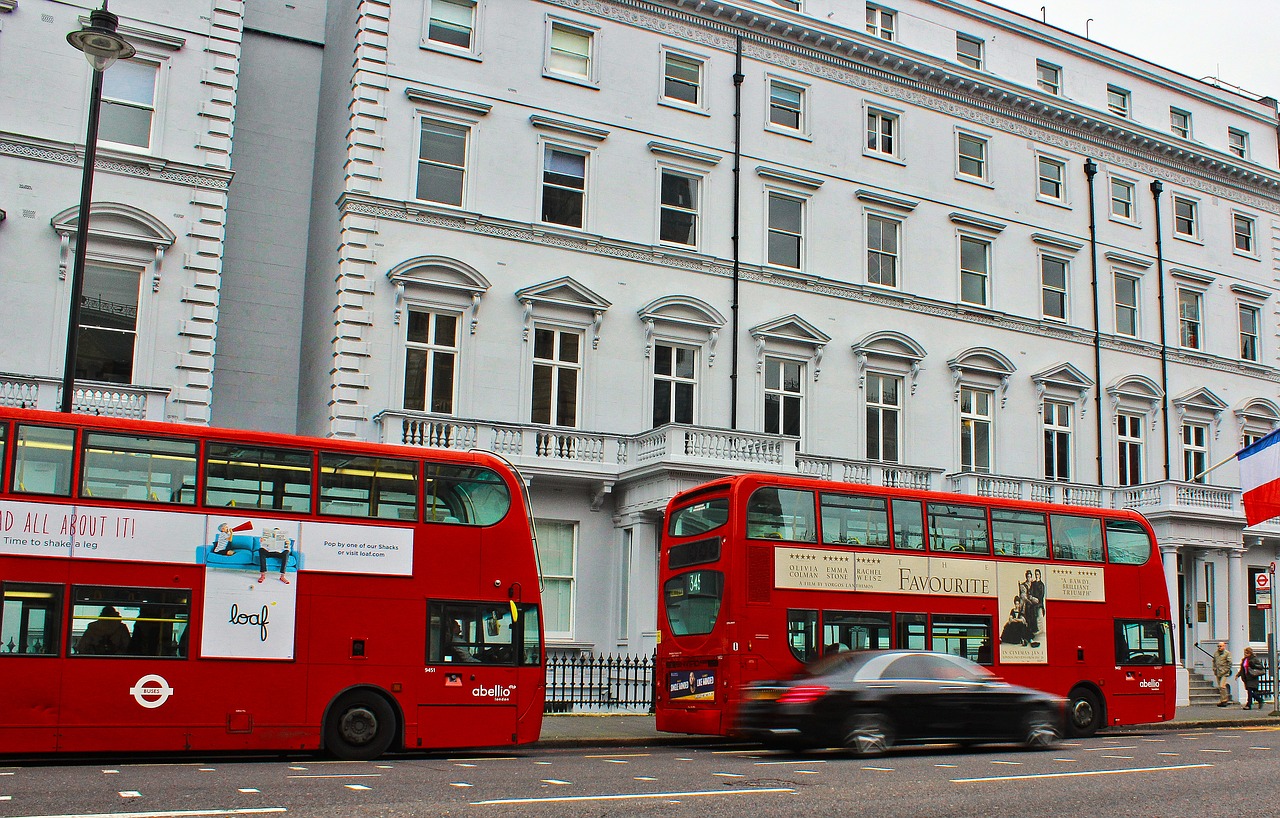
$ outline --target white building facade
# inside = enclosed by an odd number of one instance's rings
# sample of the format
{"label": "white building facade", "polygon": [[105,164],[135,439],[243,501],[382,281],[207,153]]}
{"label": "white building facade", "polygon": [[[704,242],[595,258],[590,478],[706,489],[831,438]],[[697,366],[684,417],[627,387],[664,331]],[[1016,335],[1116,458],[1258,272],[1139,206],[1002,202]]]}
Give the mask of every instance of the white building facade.
{"label": "white building facade", "polygon": [[[490,448],[512,459],[528,478],[542,548],[548,639],[558,650],[648,654],[655,641],[657,546],[664,504],[674,492],[727,472],[750,470],[1139,509],[1157,528],[1185,664],[1204,668],[1213,642],[1264,644],[1267,632],[1251,581],[1278,556],[1280,525],[1245,526],[1235,464],[1201,472],[1280,424],[1280,187],[1276,102],[1218,88],[977,0],[667,2],[663,0],[364,0],[283,4],[221,0],[202,12],[235,25],[182,28],[120,1],[122,26],[182,39],[160,120],[177,135],[149,148],[143,166],[177,167],[208,183],[166,186],[100,165],[95,199],[148,212],[166,274],[139,302],[171,297],[144,332],[152,361],[123,384],[153,389],[172,418],[431,446]],[[7,309],[60,313],[66,208],[74,204],[78,96],[54,122],[23,120],[8,86],[0,164],[44,180],[27,221],[22,190],[11,191],[0,239]],[[86,81],[58,41],[86,10],[48,0],[0,3],[0,68],[31,38],[47,38],[46,74]],[[55,380],[63,335],[49,328],[49,365],[13,349],[1,368],[27,380]],[[202,78],[177,95],[179,61],[198,79],[221,66],[212,47],[234,44],[225,103]],[[222,166],[200,144],[221,104],[234,105]],[[217,327],[205,350],[204,392],[193,387],[192,323]],[[225,231],[194,235],[196,192],[218,202]],[[22,143],[58,142],[63,160],[37,158]],[[186,259],[224,261],[209,279]]]}

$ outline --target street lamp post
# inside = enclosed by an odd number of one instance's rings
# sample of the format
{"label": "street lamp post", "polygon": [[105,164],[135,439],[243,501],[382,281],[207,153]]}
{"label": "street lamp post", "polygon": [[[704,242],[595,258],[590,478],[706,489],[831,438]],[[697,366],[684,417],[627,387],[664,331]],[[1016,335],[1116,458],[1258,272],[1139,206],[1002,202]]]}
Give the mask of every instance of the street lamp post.
{"label": "street lamp post", "polygon": [[72,277],[65,360],[60,411],[72,412],[84,272],[86,260],[89,216],[104,72],[118,59],[129,59],[137,50],[117,33],[118,18],[107,9],[107,0],[103,0],[103,8],[91,12],[89,25],[67,35],[68,42],[83,53],[93,70],[77,226],[75,253]]}

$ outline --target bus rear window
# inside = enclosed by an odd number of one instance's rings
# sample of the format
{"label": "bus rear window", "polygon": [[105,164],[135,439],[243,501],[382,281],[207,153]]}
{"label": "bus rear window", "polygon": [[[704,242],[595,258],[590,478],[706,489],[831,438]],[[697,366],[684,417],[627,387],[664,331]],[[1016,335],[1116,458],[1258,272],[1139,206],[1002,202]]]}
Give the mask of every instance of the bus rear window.
{"label": "bus rear window", "polygon": [[1147,562],[1153,551],[1153,545],[1147,532],[1138,522],[1123,520],[1108,520],[1106,524],[1107,551],[1109,563],[1126,565],[1141,565]]}
{"label": "bus rear window", "polygon": [[667,618],[673,635],[680,636],[709,634],[715,627],[723,595],[724,575],[718,571],[701,570],[688,572],[669,579],[664,585],[663,594]]}
{"label": "bus rear window", "polygon": [[727,522],[729,511],[729,498],[715,498],[679,508],[672,513],[668,525],[668,536],[683,537],[699,535],[723,525]]}
{"label": "bus rear window", "polygon": [[768,487],[756,489],[749,499],[746,512],[747,517],[746,530],[747,538],[784,540],[794,542],[816,542],[816,528],[814,518],[814,494],[810,491]]}

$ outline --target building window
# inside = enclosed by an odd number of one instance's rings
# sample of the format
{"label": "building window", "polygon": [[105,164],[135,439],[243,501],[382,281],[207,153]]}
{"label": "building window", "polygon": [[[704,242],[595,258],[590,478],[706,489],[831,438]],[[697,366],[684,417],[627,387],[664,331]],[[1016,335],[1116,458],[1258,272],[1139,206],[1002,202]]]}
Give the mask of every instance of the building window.
{"label": "building window", "polygon": [[770,192],[768,196],[768,218],[767,255],[769,264],[797,269],[801,267],[801,255],[803,231],[803,208],[804,202],[800,199],[778,193]]}
{"label": "building window", "polygon": [[1041,61],[1037,61],[1037,86],[1045,92],[1056,96],[1061,93],[1061,68]]}
{"label": "building window", "polygon": [[137,329],[140,278],[137,270],[90,263],[86,265],[82,291],[75,371],[75,379],[125,384],[133,383]]}
{"label": "building window", "polygon": [[654,356],[653,427],[671,423],[691,424],[695,422],[695,402],[697,386],[697,352],[694,348],[665,344],[655,344]]}
{"label": "building window", "polygon": [[1171,132],[1175,135],[1180,137],[1189,139],[1191,135],[1191,113],[1175,108],[1170,108],[1170,116]]}
{"label": "building window", "polygon": [[1205,483],[1205,473],[1208,463],[1208,425],[1197,423],[1183,423],[1182,428],[1182,435],[1184,466],[1183,481],[1188,482]]}
{"label": "building window", "polygon": [[885,462],[900,462],[902,378],[876,373],[869,373],[866,378],[866,457],[870,460]]}
{"label": "building window", "polygon": [[804,88],[779,81],[770,80],[769,122],[773,125],[790,130],[802,131],[804,108]]}
{"label": "building window", "polygon": [[1113,114],[1120,117],[1127,118],[1130,116],[1130,107],[1131,99],[1130,92],[1124,89],[1112,85],[1108,85],[1107,90],[1107,106],[1109,111]]}
{"label": "building window", "polygon": [[879,216],[869,215],[867,219],[867,279],[869,283],[887,287],[898,287],[899,239],[900,222]]}
{"label": "building window", "polygon": [[1111,212],[1114,217],[1128,221],[1133,221],[1135,217],[1134,207],[1136,186],[1132,182],[1115,178],[1111,178]]}
{"label": "building window", "polygon": [[1202,349],[1201,327],[1202,305],[1202,293],[1185,288],[1178,288],[1178,308],[1180,339],[1180,344],[1183,348],[1192,349]]}
{"label": "building window", "polygon": [[884,40],[891,41],[895,40],[896,22],[896,13],[891,10],[870,5],[866,6],[866,32],[870,35]]}
{"label": "building window", "polygon": [[697,245],[700,181],[698,177],[663,169],[661,173],[660,194],[659,235],[660,241],[693,247]]}
{"label": "building window", "polygon": [[1144,433],[1143,416],[1135,414],[1121,413],[1117,415],[1117,425],[1118,485],[1123,486],[1139,485],[1143,482]]}
{"label": "building window", "polygon": [[[1268,574],[1268,566],[1248,566],[1249,577],[1246,586],[1248,590],[1248,641],[1255,643],[1264,643],[1268,641],[1269,629],[1270,610],[1261,606],[1259,596],[1258,574]],[[1271,599],[1270,594],[1266,599]]]}
{"label": "building window", "polygon": [[1245,305],[1238,305],[1240,343],[1240,356],[1242,360],[1256,362],[1260,361],[1259,342],[1259,311],[1256,307]]}
{"label": "building window", "polygon": [[1249,150],[1249,137],[1247,133],[1234,128],[1229,128],[1228,133],[1228,148],[1230,153],[1240,158],[1247,158]]}
{"label": "building window", "polygon": [[531,422],[540,424],[571,427],[577,427],[582,363],[581,358],[582,338],[581,332],[536,326],[534,333],[532,400]]}
{"label": "building window", "polygon": [[547,146],[544,153],[541,221],[580,228],[584,226],[587,158],[585,154]]}
{"label": "building window", "polygon": [[1193,238],[1197,236],[1197,203],[1193,200],[1181,197],[1174,196],[1174,233],[1181,236]]}
{"label": "building window", "polygon": [[1071,467],[1072,405],[1066,402],[1047,400],[1043,402],[1044,434],[1044,475],[1046,480],[1063,481],[1070,481],[1072,477]]}
{"label": "building window", "polygon": [[567,638],[572,635],[575,587],[577,523],[535,519],[534,524],[537,540],[537,548],[543,583],[542,598],[543,627],[548,637]]}
{"label": "building window", "polygon": [[897,157],[897,135],[899,116],[876,110],[868,110],[867,117],[867,152],[893,157]]}
{"label": "building window", "polygon": [[442,414],[454,414],[456,374],[458,363],[458,316],[423,310],[410,309],[408,315],[404,387],[404,408],[408,410],[425,411]]}
{"label": "building window", "polygon": [[988,304],[988,285],[990,254],[990,242],[970,237],[964,236],[960,240],[960,300],[966,303],[984,306]]}
{"label": "building window", "polygon": [[1115,297],[1115,317],[1117,334],[1133,337],[1137,337],[1139,330],[1139,290],[1138,279],[1132,276],[1116,273],[1114,277]]}
{"label": "building window", "polygon": [[1255,219],[1238,214],[1233,214],[1234,249],[1243,253],[1255,254]]}
{"label": "building window", "polygon": [[1065,260],[1047,256],[1041,256],[1042,297],[1042,313],[1044,318],[1061,321],[1067,321],[1067,276],[1068,264]]}
{"label": "building window", "polygon": [[1065,201],[1065,185],[1066,167],[1065,162],[1047,157],[1037,157],[1038,193],[1040,198],[1061,202]]}
{"label": "building window", "polygon": [[804,395],[803,390],[804,363],[775,357],[765,357],[764,429],[766,433],[799,437],[801,433],[801,421]]}
{"label": "building window", "polygon": [[476,0],[430,0],[427,38],[430,42],[467,50],[472,50],[475,25]]}
{"label": "building window", "polygon": [[960,412],[961,470],[965,472],[991,473],[992,468],[993,396],[990,391],[962,386],[960,394]]}
{"label": "building window", "polygon": [[150,148],[156,103],[156,87],[159,70],[156,64],[124,59],[114,64],[110,71],[104,72],[102,82],[102,102],[100,111],[99,132],[100,141],[146,149]]}
{"label": "building window", "polygon": [[663,95],[666,99],[697,106],[701,104],[701,89],[702,61],[682,54],[666,52],[664,63],[664,78]]}
{"label": "building window", "polygon": [[987,140],[960,131],[957,135],[957,171],[960,176],[968,177],[985,181],[987,177],[987,160],[986,156]]}
{"label": "building window", "polygon": [[957,33],[956,45],[957,55],[957,61],[961,64],[976,70],[983,70],[984,42],[980,39]]}
{"label": "building window", "polygon": [[548,72],[555,75],[587,81],[591,81],[593,32],[558,22],[551,22],[547,68]]}
{"label": "building window", "polygon": [[434,120],[422,119],[421,126],[416,190],[415,195],[417,199],[457,206],[461,206],[463,199],[468,133],[468,128]]}

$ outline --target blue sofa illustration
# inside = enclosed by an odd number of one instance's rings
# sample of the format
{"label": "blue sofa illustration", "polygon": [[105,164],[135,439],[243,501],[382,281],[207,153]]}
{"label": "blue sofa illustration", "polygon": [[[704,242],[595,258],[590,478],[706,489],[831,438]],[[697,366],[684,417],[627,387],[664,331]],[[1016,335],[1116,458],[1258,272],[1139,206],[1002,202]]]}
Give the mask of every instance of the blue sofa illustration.
{"label": "blue sofa illustration", "polygon": [[[232,536],[229,550],[234,553],[214,552],[212,544],[199,545],[196,549],[196,564],[225,568],[252,570],[257,573],[260,569],[258,553],[261,541],[259,536],[236,534]],[[289,555],[285,572],[296,572],[302,568],[303,556],[297,549],[294,540],[286,539],[289,549]],[[267,566],[268,573],[280,571],[278,558],[270,557]]]}

